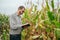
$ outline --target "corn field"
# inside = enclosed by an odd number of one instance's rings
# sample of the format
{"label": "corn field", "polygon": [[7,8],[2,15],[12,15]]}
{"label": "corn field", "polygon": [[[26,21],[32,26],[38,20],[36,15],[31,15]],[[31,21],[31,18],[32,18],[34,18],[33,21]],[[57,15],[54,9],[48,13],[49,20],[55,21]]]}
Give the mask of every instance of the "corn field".
{"label": "corn field", "polygon": [[[42,9],[41,10],[37,10],[37,5],[34,5],[33,3],[31,3],[31,7],[28,9],[27,7],[23,15],[22,15],[22,22],[24,25],[25,23],[29,23],[31,26],[27,28],[22,30],[21,35],[23,36],[21,38],[22,40],[60,40],[60,8],[58,7],[57,9],[54,8],[55,6],[54,6],[54,0],[49,1],[52,3],[49,5],[48,0],[45,0],[46,4],[44,7],[43,4],[41,5],[42,6]],[[0,38],[1,38],[1,40],[9,40],[9,16],[3,14],[0,14]],[[52,7],[50,8],[50,6]],[[52,9],[51,8],[52,8]]]}

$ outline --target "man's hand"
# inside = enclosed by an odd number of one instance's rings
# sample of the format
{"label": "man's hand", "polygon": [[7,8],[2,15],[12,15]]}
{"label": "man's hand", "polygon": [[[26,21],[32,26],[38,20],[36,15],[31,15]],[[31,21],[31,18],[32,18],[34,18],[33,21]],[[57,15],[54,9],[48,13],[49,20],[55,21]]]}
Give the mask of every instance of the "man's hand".
{"label": "man's hand", "polygon": [[31,25],[27,23],[22,26],[23,29],[29,27]]}

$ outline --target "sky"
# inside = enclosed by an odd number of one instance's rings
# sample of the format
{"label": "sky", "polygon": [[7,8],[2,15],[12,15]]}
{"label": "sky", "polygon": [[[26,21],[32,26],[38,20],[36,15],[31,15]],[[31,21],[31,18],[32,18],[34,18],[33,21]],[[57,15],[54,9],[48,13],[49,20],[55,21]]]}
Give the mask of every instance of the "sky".
{"label": "sky", "polygon": [[[28,0],[0,0],[0,12],[7,15],[10,15],[16,12],[19,6],[23,5],[23,6],[31,7],[29,6],[31,5],[26,6],[28,5],[24,5]],[[34,3],[38,0],[36,0],[31,1],[35,4],[37,3]],[[41,0],[41,2],[40,5],[42,2]]]}
{"label": "sky", "polygon": [[5,14],[9,15],[17,11],[17,8],[21,5],[23,5],[26,1],[27,0],[22,1],[24,0],[0,0],[0,12]]}
{"label": "sky", "polygon": [[[0,0],[0,12],[7,15],[10,15],[16,12],[18,8],[18,7],[22,5],[26,6],[27,5],[24,5],[27,1],[28,0]],[[42,0],[39,0],[40,7],[39,5],[38,8],[39,9],[41,9],[41,6]],[[37,0],[32,0],[33,3],[36,4]],[[29,5],[27,6],[29,7],[31,6]],[[55,2],[56,2],[56,1],[55,0]]]}

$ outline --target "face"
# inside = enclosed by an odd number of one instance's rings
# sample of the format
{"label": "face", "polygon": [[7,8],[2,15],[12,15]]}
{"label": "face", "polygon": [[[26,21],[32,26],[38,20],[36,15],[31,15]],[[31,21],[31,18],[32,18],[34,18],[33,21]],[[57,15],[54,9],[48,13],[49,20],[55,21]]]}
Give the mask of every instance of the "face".
{"label": "face", "polygon": [[19,10],[18,11],[18,15],[22,15],[24,13],[25,9],[24,8]]}

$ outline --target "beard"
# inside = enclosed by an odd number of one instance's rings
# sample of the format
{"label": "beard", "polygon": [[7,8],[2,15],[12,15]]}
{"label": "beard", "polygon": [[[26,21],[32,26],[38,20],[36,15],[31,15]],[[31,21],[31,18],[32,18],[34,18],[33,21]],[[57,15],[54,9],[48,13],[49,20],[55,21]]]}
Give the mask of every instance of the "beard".
{"label": "beard", "polygon": [[20,13],[21,16],[23,13]]}
{"label": "beard", "polygon": [[19,12],[18,15],[22,15],[24,13]]}

